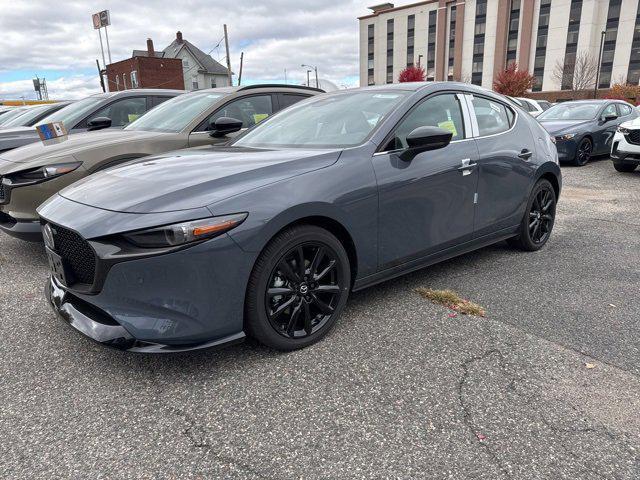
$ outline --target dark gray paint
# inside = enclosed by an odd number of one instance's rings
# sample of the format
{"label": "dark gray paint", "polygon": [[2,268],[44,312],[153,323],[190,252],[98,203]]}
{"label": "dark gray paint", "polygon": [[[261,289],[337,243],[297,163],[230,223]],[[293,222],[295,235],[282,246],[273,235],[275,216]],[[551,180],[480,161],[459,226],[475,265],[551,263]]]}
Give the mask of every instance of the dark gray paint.
{"label": "dark gray paint", "polygon": [[[435,92],[453,89],[502,99],[483,90],[466,84],[439,83],[380,87],[414,90],[401,105],[378,127],[364,145],[342,150],[272,150],[217,147],[144,160],[95,175],[49,199],[37,210],[45,220],[76,230],[104,253],[99,244],[109,244],[108,235],[186,220],[239,212],[250,212],[246,221],[228,234],[181,251],[120,263],[112,268],[101,290],[95,296],[71,291],[70,301],[75,295],[107,312],[135,337],[160,344],[195,345],[242,332],[244,295],[250,271],[260,251],[277,232],[296,221],[329,222],[345,231],[355,248],[355,290],[363,287],[514,235],[525,210],[525,202],[536,180],[546,174],[560,187],[561,179],[556,154],[546,132],[532,117],[519,110],[515,129],[489,141],[471,139],[451,144],[442,150],[422,153],[410,162],[403,162],[395,155],[376,151],[398,121],[416,102]],[[473,173],[464,177],[458,168],[465,157],[479,163]],[[528,161],[514,156],[526,148],[533,150]],[[473,199],[476,186],[484,192],[474,208]],[[481,220],[474,232],[474,217]]]}

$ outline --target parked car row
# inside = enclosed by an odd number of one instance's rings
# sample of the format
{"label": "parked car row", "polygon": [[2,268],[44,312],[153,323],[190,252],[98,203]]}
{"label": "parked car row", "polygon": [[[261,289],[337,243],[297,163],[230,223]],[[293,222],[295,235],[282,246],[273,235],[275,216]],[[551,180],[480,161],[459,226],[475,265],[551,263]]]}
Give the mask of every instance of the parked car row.
{"label": "parked car row", "polygon": [[[70,134],[65,141],[37,142],[0,154],[0,227],[9,234],[34,239],[41,230],[51,271],[45,292],[54,311],[77,330],[103,344],[141,352],[173,352],[233,343],[249,335],[272,347],[287,350],[308,346],[323,337],[337,321],[351,292],[501,240],[528,252],[542,248],[551,236],[562,183],[556,147],[540,123],[504,97],[472,85],[453,83],[421,83],[370,87],[329,93],[302,87],[266,86],[214,89],[176,96],[136,119],[121,130]],[[74,107],[78,113],[63,120],[72,132],[76,126],[107,125],[107,120],[96,121],[97,111],[77,107],[91,102],[79,101],[59,111]]]}

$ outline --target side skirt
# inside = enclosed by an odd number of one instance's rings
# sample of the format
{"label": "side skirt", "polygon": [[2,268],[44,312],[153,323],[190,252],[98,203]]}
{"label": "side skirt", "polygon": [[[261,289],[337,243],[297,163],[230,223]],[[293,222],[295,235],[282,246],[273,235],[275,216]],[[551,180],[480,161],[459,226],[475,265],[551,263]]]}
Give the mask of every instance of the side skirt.
{"label": "side skirt", "polygon": [[356,280],[351,291],[359,291],[374,285],[421,269],[426,267],[470,252],[493,244],[512,237],[516,234],[518,225],[506,228],[499,231],[438,252],[424,257],[419,258]]}

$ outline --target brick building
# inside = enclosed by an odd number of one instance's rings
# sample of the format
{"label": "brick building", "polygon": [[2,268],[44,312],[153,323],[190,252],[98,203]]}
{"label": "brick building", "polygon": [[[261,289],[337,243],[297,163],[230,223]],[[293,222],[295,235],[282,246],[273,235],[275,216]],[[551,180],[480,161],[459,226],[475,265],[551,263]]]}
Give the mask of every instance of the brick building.
{"label": "brick building", "polygon": [[131,58],[110,64],[106,66],[106,74],[109,91],[114,91],[139,88],[185,89],[182,60],[178,58],[166,58],[164,52],[155,52],[152,39],[147,39],[147,50],[134,50]]}

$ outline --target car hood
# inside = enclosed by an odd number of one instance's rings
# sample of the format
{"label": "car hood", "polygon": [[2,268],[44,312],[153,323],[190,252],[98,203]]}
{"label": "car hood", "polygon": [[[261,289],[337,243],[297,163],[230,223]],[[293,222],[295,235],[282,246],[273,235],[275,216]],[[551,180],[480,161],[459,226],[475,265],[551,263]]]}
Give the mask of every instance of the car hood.
{"label": "car hood", "polygon": [[620,125],[626,128],[640,128],[640,117],[638,117],[634,119],[623,123]]}
{"label": "car hood", "polygon": [[235,147],[210,147],[202,149],[188,149],[143,159],[90,176],[61,191],[60,195],[70,200],[102,209],[131,213],[158,213],[199,208],[264,185],[326,167],[336,162],[342,150],[312,150],[290,149],[272,150]]}
{"label": "car hood", "polygon": [[[70,134],[65,138],[40,141],[0,154],[0,164],[6,162],[10,163],[29,164],[21,165],[21,169],[35,167],[47,164],[50,160],[73,155],[88,149],[102,147],[117,143],[146,139],[163,134],[156,132],[132,131],[117,129],[107,129],[98,131]],[[33,134],[38,137],[37,131],[32,127]]]}
{"label": "car hood", "polygon": [[556,134],[567,133],[576,130],[589,124],[593,121],[592,120],[580,121],[566,121],[550,120],[546,121],[543,119],[537,119],[547,131],[552,134]]}

